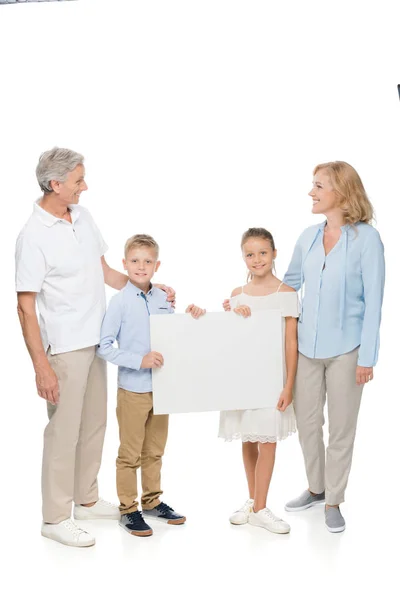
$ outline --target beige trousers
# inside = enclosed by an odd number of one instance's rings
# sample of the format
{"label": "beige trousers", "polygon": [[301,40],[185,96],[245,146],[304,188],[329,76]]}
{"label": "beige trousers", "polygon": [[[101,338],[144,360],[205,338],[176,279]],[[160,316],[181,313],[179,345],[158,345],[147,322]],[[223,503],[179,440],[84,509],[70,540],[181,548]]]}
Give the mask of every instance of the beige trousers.
{"label": "beige trousers", "polygon": [[117,490],[120,502],[120,510],[122,515],[138,509],[137,469],[141,467],[142,496],[141,501],[142,508],[150,510],[159,504],[159,497],[162,493],[161,486],[161,466],[168,433],[168,415],[153,415],[152,393],[135,393],[119,388],[117,398],[117,414],[120,436],[120,444],[117,461]]}
{"label": "beige trousers", "polygon": [[71,517],[72,500],[77,504],[87,504],[98,500],[97,476],[100,467],[106,424],[107,394],[106,365],[104,361],[95,355],[95,346],[55,355],[48,354],[49,361],[59,380],[60,392],[59,403],[55,406],[47,403],[49,422],[44,433],[44,444],[42,474],[43,520],[47,523],[57,523]]}
{"label": "beige trousers", "polygon": [[[321,493],[325,490],[326,503],[334,506],[343,502],[351,466],[357,421],[363,387],[356,384],[356,371],[358,355],[358,347],[356,349],[346,354],[326,359],[310,359],[299,353],[299,357],[294,396],[294,405],[301,447],[303,452],[309,488],[313,493]],[[323,439],[324,407],[327,396],[329,427],[329,442],[326,452]]]}

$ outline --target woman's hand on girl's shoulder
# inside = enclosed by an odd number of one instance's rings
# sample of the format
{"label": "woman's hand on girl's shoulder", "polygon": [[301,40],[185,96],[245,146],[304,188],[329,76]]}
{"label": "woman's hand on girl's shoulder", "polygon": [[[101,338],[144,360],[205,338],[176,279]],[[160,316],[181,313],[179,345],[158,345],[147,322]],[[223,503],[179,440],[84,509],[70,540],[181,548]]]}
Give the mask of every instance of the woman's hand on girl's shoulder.
{"label": "woman's hand on girl's shoulder", "polygon": [[291,389],[285,388],[284,388],[281,393],[277,406],[277,410],[284,412],[288,406],[292,403],[292,398],[293,394]]}
{"label": "woman's hand on girl's shoulder", "polygon": [[[222,304],[224,311],[229,312],[227,311],[231,311],[230,299],[225,299]],[[231,294],[231,298],[241,293],[242,289],[243,288],[239,287],[233,290]]]}

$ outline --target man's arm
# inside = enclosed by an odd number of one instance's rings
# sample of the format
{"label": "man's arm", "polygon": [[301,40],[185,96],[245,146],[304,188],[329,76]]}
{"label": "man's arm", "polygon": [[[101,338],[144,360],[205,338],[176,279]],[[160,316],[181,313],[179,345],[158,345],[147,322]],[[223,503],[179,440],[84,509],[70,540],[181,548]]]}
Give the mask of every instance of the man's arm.
{"label": "man's arm", "polygon": [[105,283],[114,289],[121,290],[126,285],[128,281],[128,277],[122,273],[115,270],[110,267],[107,263],[104,256],[102,256],[101,259]]}
{"label": "man's arm", "polygon": [[36,375],[36,383],[38,394],[52,404],[57,404],[59,397],[59,386],[57,377],[50,365],[43,347],[36,312],[36,293],[32,292],[18,292],[17,296],[18,300],[17,310],[25,342],[31,358]]}

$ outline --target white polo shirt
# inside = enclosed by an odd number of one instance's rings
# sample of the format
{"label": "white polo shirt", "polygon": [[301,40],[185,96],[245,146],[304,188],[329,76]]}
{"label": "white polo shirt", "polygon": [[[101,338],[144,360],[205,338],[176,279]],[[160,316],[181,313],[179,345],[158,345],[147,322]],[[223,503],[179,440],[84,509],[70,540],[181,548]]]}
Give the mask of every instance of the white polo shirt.
{"label": "white polo shirt", "polygon": [[99,344],[100,339],[100,330],[106,307],[104,279],[101,262],[101,258],[107,250],[107,246],[87,209],[76,205],[70,205],[72,223],[54,216],[38,206],[39,199],[34,205],[33,213],[19,235],[16,245],[16,292],[36,292],[40,328],[45,351],[50,346],[51,355],[79,349]]}

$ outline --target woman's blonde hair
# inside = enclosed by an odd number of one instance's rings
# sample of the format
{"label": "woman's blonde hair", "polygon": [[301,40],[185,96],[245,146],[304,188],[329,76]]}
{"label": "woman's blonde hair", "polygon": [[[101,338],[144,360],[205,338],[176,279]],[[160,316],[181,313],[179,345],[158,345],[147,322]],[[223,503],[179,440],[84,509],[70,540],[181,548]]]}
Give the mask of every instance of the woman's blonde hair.
{"label": "woman's blonde hair", "polygon": [[374,212],[373,207],[367,195],[360,177],[355,169],[349,164],[343,161],[334,161],[320,164],[316,166],[313,172],[314,177],[320,171],[326,171],[330,179],[333,188],[339,199],[339,206],[344,214],[345,223],[352,225],[358,222],[370,223],[374,217]]}

